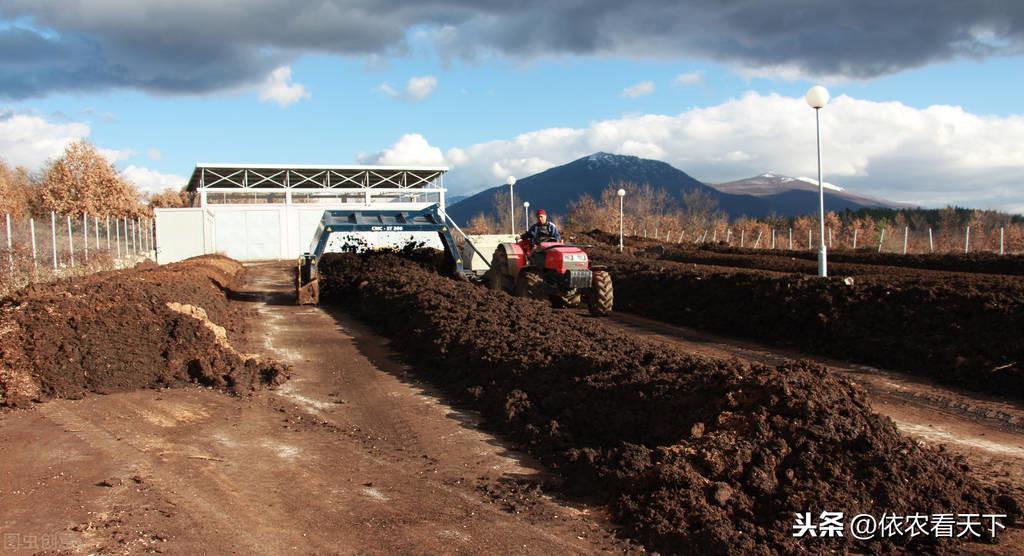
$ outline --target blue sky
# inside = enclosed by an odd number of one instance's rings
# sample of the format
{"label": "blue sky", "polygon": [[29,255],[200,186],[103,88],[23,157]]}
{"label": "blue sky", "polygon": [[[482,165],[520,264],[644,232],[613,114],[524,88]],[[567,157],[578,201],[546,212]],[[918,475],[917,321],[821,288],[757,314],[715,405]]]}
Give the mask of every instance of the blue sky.
{"label": "blue sky", "polygon": [[[834,39],[865,50],[834,61],[801,50],[810,26],[762,37],[742,20],[729,21],[730,28],[764,50],[743,49],[708,39],[677,43],[672,32],[639,17],[632,33],[603,46],[584,36],[577,45],[559,34],[541,37],[542,22],[523,28],[521,44],[515,35],[498,37],[484,49],[472,50],[447,36],[472,37],[487,20],[459,13],[445,18],[467,18],[459,24],[422,23],[437,15],[414,15],[389,43],[369,46],[284,44],[242,45],[225,53],[224,45],[211,46],[210,57],[226,56],[210,73],[182,76],[190,56],[206,56],[189,45],[132,44],[123,12],[112,12],[106,27],[77,28],[74,18],[46,10],[43,1],[0,9],[7,18],[3,31],[40,45],[29,70],[16,63],[0,64],[0,114],[31,116],[40,147],[26,150],[21,142],[0,153],[9,162],[36,166],[61,140],[84,134],[135,175],[144,189],[156,189],[189,174],[195,162],[347,163],[372,162],[444,163],[454,168],[447,185],[457,194],[500,183],[504,172],[524,175],[602,149],[663,159],[705,181],[727,181],[770,170],[795,175],[812,173],[813,112],[800,106],[802,94],[814,83],[826,83],[836,101],[823,112],[825,170],[831,181],[876,196],[934,206],[953,203],[1022,211],[1024,125],[1017,87],[1024,65],[1016,35],[974,32],[979,42],[967,53],[948,52],[964,39],[951,22],[948,41],[928,45],[898,44],[900,51],[874,50],[868,35]],[[558,10],[540,4],[532,10],[541,18],[559,18]],[[424,78],[414,95],[405,89],[412,78]],[[157,32],[175,32],[171,21],[165,29],[147,19]],[[267,79],[276,70],[278,89],[268,88]],[[95,48],[95,56],[67,54]],[[0,125],[0,149],[7,144]],[[188,76],[188,83],[165,83]],[[20,127],[5,133],[24,136]],[[527,24],[511,19],[506,27]]]}

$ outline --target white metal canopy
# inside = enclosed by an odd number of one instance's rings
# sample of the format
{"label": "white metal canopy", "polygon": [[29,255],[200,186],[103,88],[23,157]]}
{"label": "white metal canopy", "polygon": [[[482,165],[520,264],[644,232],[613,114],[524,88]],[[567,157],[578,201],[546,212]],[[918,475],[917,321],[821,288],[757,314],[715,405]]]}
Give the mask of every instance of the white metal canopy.
{"label": "white metal canopy", "polygon": [[439,166],[334,165],[279,165],[198,163],[195,168],[189,181],[187,191],[236,189],[243,190],[347,189],[400,189],[443,188],[443,177],[449,167]]}

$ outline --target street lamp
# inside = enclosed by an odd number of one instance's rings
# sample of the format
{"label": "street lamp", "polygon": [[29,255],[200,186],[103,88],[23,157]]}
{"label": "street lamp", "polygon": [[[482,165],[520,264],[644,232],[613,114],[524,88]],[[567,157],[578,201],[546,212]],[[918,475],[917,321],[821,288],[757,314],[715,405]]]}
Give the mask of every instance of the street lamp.
{"label": "street lamp", "polygon": [[529,216],[529,208],[530,204],[528,201],[524,201],[523,205],[524,209],[524,220],[526,229],[530,229]]}
{"label": "street lamp", "polygon": [[509,185],[510,191],[510,221],[511,233],[514,237],[515,234],[514,215],[514,199],[513,188],[516,182],[516,178],[510,175],[505,182]]}
{"label": "street lamp", "polygon": [[805,96],[806,102],[815,110],[816,124],[818,177],[819,193],[819,233],[820,243],[818,257],[818,276],[827,277],[827,255],[824,234],[825,230],[824,219],[824,191],[822,177],[821,154],[820,123],[819,111],[829,102],[830,97],[826,88],[817,84],[809,89]]}
{"label": "street lamp", "polygon": [[623,208],[625,203],[623,203],[626,192],[624,189],[621,188],[617,190],[617,194],[620,200],[620,237],[619,246],[620,254],[623,250],[624,221],[624,212]]}

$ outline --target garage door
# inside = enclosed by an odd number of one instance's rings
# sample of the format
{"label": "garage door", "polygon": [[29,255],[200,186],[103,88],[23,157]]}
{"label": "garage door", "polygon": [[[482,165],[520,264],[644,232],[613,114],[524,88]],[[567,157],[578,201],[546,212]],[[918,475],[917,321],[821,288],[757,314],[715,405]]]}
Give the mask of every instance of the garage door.
{"label": "garage door", "polygon": [[216,236],[217,251],[237,260],[247,261],[281,259],[281,211],[277,209],[246,209],[244,210],[222,210],[216,212]]}

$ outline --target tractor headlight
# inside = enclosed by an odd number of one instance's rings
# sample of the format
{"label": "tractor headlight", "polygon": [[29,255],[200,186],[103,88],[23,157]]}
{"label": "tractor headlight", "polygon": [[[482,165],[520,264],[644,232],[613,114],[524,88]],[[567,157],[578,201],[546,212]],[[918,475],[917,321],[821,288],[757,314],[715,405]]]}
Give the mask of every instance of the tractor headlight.
{"label": "tractor headlight", "polygon": [[565,261],[570,262],[586,262],[587,258],[586,254],[578,253],[580,254],[567,254],[565,257]]}

